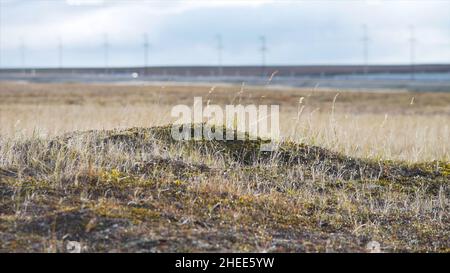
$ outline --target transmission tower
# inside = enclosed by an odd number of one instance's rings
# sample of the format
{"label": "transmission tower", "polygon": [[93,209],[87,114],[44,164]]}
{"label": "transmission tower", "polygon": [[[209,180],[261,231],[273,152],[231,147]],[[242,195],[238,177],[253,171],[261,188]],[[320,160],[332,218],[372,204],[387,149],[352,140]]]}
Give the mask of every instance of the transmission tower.
{"label": "transmission tower", "polygon": [[109,47],[110,47],[108,34],[104,34],[103,40],[104,58],[104,69],[106,75],[108,73],[109,63]]}
{"label": "transmission tower", "polygon": [[59,36],[58,39],[58,68],[61,69],[62,69],[63,65],[63,42],[61,36]]}
{"label": "transmission tower", "polygon": [[260,46],[261,56],[261,65],[262,75],[265,76],[266,57],[267,48],[266,43],[266,38],[263,34],[263,36],[260,36],[261,48]]}
{"label": "transmission tower", "polygon": [[20,51],[21,64],[22,72],[25,73],[26,71],[26,48],[24,38],[20,38],[20,47],[19,45]]}
{"label": "transmission tower", "polygon": [[410,35],[409,39],[410,47],[410,57],[411,75],[411,79],[414,80],[415,78],[415,50],[417,39],[416,41],[415,34],[415,28],[412,24],[410,27],[409,25]]}
{"label": "transmission tower", "polygon": [[219,76],[221,76],[223,72],[222,59],[223,44],[222,40],[222,36],[220,34],[216,36],[217,42],[217,52],[218,70]]}
{"label": "transmission tower", "polygon": [[367,75],[369,69],[368,65],[369,53],[369,41],[370,41],[368,33],[368,28],[366,24],[364,24],[363,27],[363,35],[362,39],[363,47],[363,62],[364,67],[363,69],[364,75]]}
{"label": "transmission tower", "polygon": [[143,40],[144,56],[144,74],[148,74],[148,65],[149,48],[148,35],[146,32],[143,36]]}

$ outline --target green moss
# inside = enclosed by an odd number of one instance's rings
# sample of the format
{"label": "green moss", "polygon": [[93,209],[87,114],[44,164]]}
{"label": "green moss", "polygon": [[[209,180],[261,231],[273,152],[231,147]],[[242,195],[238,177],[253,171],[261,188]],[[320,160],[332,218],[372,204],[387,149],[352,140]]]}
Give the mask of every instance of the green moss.
{"label": "green moss", "polygon": [[160,212],[155,211],[148,208],[134,207],[127,206],[110,202],[102,201],[98,204],[94,204],[90,206],[94,213],[99,216],[108,218],[112,218],[127,219],[131,221],[136,224],[145,221],[158,220],[161,216]]}
{"label": "green moss", "polygon": [[151,209],[141,208],[130,208],[129,211],[130,215],[129,213],[130,218],[134,221],[139,220],[137,221],[155,220],[159,219],[161,216],[160,212],[149,210]]}

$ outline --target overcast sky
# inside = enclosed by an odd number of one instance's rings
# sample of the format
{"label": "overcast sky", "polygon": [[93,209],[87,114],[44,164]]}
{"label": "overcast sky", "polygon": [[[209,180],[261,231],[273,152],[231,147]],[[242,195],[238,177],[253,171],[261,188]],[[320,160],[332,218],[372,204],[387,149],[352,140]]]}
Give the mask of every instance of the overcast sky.
{"label": "overcast sky", "polygon": [[[131,0],[0,0],[0,66],[5,67],[20,67],[23,59],[26,66],[39,67],[58,67],[58,39],[62,40],[63,66],[104,66],[104,38],[106,33],[109,41],[109,66],[144,66],[144,33],[148,34],[149,44],[149,65],[214,65],[218,64],[217,35],[221,34],[223,42],[223,65],[257,65],[261,63],[260,36],[265,35],[267,42],[267,64],[364,64],[363,25],[367,24],[369,43],[368,58],[369,64],[408,64],[410,60],[410,26],[415,25],[415,63],[450,63],[450,1],[347,0],[337,1],[285,1],[231,0],[225,1],[187,0],[183,1]],[[21,50],[22,40],[25,50]]]}

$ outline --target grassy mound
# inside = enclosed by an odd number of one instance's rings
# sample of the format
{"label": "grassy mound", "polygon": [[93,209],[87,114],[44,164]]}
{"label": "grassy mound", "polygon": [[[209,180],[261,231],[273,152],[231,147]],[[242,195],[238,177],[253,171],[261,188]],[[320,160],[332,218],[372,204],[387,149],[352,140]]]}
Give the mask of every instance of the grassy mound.
{"label": "grassy mound", "polygon": [[347,157],[322,148],[287,142],[279,143],[278,149],[271,152],[262,152],[260,148],[266,141],[260,139],[235,141],[198,140],[174,141],[170,134],[171,126],[149,128],[135,128],[122,130],[75,132],[52,139],[0,140],[0,251],[67,251],[68,241],[79,241],[83,251],[139,251],[148,252],[183,251],[366,251],[365,245],[372,240],[380,242],[383,251],[449,251],[449,202],[450,162],[433,162],[410,165],[400,162],[378,161]]}

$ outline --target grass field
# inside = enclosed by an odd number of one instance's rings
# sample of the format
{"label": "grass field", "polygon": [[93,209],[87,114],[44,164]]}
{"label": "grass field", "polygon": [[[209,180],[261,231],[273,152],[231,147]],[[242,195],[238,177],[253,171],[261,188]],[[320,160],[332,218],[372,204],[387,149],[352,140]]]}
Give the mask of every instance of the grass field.
{"label": "grass field", "polygon": [[[448,252],[450,248],[449,190],[450,160],[450,93],[419,93],[386,91],[368,92],[277,88],[273,87],[168,85],[140,86],[85,84],[30,84],[1,82],[0,91],[0,251],[7,252],[15,251],[64,252],[69,241],[81,242],[82,251],[153,251],[319,251],[323,252],[346,251],[364,252],[369,241],[378,241],[381,246],[380,251],[433,251]],[[178,104],[192,105],[194,96],[201,96],[212,104],[280,104],[282,140],[279,151],[268,153],[259,152],[260,141],[198,141],[176,142],[170,138],[171,108]]]}

